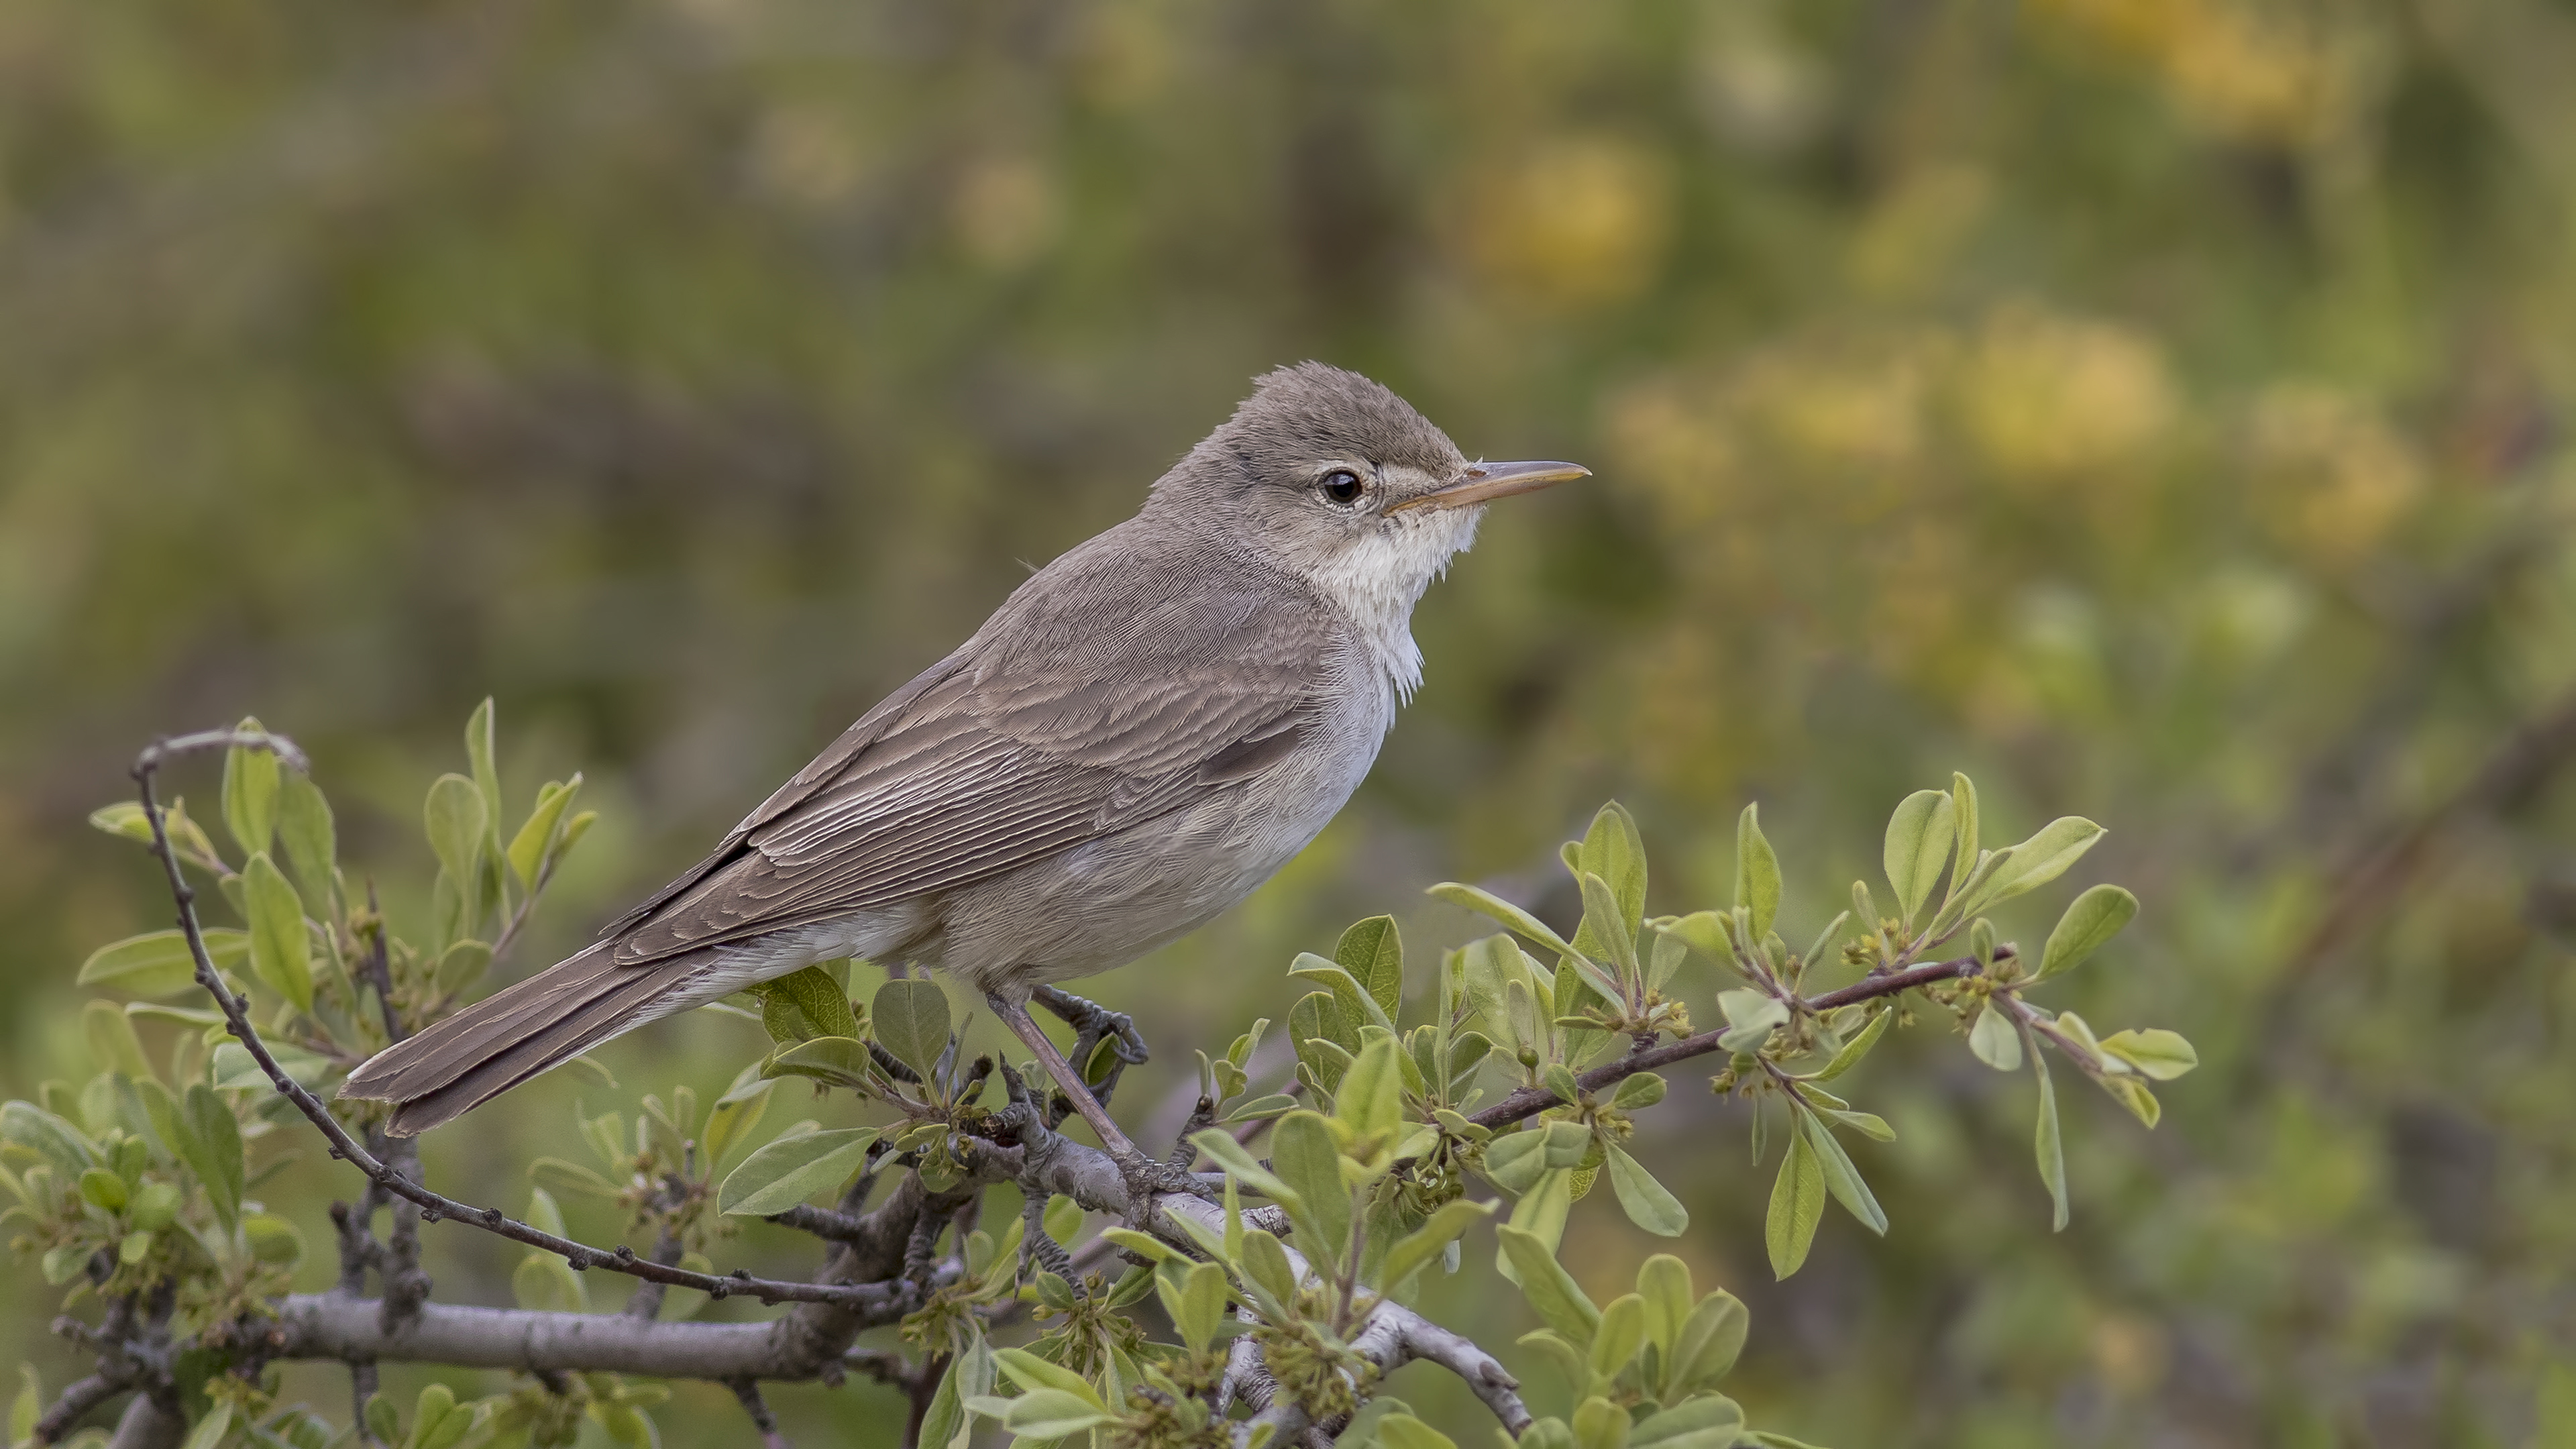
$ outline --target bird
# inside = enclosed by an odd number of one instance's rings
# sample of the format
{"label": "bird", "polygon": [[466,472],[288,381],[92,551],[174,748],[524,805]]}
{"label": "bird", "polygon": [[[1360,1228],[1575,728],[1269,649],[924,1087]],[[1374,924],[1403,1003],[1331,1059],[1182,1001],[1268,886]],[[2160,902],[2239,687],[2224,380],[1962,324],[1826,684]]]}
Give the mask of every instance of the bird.
{"label": "bird", "polygon": [[590,946],[389,1046],[351,1072],[339,1095],[394,1104],[385,1130],[400,1137],[431,1129],[622,1033],[818,963],[850,957],[936,969],[982,995],[1125,1168],[1144,1159],[1028,1011],[1034,1001],[1133,1063],[1147,1053],[1131,1022],[1058,986],[1126,964],[1204,924],[1246,896],[1312,841],[1350,799],[1423,675],[1410,617],[1426,590],[1472,542],[1489,503],[1589,475],[1565,462],[1470,462],[1445,434],[1389,388],[1360,374],[1309,360],[1263,374],[1233,413],[1152,484],[1139,511],[1030,575],[965,643],[883,699],[741,821],[706,858],[609,924]]}

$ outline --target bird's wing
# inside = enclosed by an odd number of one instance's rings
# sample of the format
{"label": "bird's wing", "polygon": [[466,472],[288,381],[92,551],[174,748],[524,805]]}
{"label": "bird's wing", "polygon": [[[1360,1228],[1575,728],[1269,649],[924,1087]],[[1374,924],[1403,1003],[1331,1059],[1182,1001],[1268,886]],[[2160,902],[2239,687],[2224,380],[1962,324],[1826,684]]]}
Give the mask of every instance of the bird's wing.
{"label": "bird's wing", "polygon": [[1070,619],[1061,602],[1015,629],[988,630],[864,721],[740,826],[722,850],[625,924],[612,951],[621,964],[642,964],[676,952],[869,909],[980,880],[1160,815],[1254,774],[1294,749],[1329,681],[1330,642],[1311,608],[1284,608],[1274,591],[1195,587],[1155,589],[1148,578],[1135,596],[1103,598],[1080,590]]}

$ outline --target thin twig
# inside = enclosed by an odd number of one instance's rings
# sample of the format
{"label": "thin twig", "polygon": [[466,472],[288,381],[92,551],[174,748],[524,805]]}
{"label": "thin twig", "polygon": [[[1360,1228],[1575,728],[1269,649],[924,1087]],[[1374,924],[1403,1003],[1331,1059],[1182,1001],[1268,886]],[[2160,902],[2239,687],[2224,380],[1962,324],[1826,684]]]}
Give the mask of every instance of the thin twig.
{"label": "thin twig", "polygon": [[63,1438],[78,1421],[108,1399],[132,1386],[130,1380],[101,1371],[68,1384],[55,1402],[36,1422],[33,1432],[35,1443],[52,1444]]}
{"label": "thin twig", "polygon": [[353,1358],[349,1364],[354,1430],[361,1444],[373,1446],[381,1443],[368,1423],[366,1410],[369,1402],[379,1392],[379,1374],[375,1361],[370,1358]]}
{"label": "thin twig", "polygon": [[[1809,1014],[1821,1014],[1919,987],[1978,974],[1981,969],[1974,955],[1868,976],[1845,987],[1811,998],[1789,998],[1796,1010]],[[1721,1050],[1720,1041],[1733,1027],[1704,1032],[1654,1048],[1638,1050],[1577,1075],[1577,1085],[1587,1093],[1608,1087],[1628,1077]],[[1480,1127],[1495,1128],[1512,1125],[1561,1103],[1548,1087],[1523,1087],[1492,1106],[1475,1113],[1468,1119]],[[2016,953],[2007,945],[1996,949],[1996,960],[2012,959]]]}
{"label": "thin twig", "polygon": [[789,1441],[780,1431],[775,1417],[766,1404],[757,1381],[748,1377],[732,1380],[729,1386],[761,1435],[762,1449],[789,1449]]}
{"label": "thin twig", "polygon": [[480,1207],[448,1197],[400,1175],[351,1136],[324,1103],[285,1072],[249,1019],[247,999],[229,991],[212,962],[194,908],[195,893],[181,874],[153,785],[158,769],[168,760],[190,752],[233,747],[268,749],[297,769],[306,769],[303,753],[284,737],[234,730],[215,730],[160,741],[141,753],[132,772],[178,912],[178,923],[194,957],[197,981],[214,997],[232,1035],[243,1045],[273,1084],[329,1141],[333,1155],[351,1163],[387,1192],[416,1205],[427,1219],[454,1218],[511,1240],[561,1256],[577,1270],[596,1266],[656,1282],[698,1289],[720,1298],[741,1292],[772,1304],[786,1301],[857,1305],[869,1300],[860,1287],[696,1273],[586,1244],[513,1220],[497,1208]]}
{"label": "thin twig", "polygon": [[367,885],[367,903],[372,923],[370,947],[364,960],[368,980],[378,994],[381,1016],[391,1044],[406,1040],[408,1033],[394,1002],[388,951],[389,930],[381,911],[374,881],[370,878]]}

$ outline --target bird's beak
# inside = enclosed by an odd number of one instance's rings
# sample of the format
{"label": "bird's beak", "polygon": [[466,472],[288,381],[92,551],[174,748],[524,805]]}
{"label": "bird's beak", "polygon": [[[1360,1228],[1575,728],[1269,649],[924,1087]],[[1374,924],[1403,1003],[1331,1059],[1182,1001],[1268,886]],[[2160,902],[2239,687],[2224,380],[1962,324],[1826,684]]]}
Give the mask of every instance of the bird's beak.
{"label": "bird's beak", "polygon": [[1417,508],[1448,509],[1475,505],[1589,476],[1590,470],[1579,465],[1553,461],[1481,463],[1469,468],[1458,481],[1392,505],[1386,510],[1389,514]]}

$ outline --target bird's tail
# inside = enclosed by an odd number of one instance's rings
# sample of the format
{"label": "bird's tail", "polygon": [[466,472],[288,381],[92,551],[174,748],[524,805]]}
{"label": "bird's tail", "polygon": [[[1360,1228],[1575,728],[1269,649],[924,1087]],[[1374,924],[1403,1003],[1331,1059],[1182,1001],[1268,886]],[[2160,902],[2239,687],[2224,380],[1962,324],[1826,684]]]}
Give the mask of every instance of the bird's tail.
{"label": "bird's tail", "polygon": [[639,966],[613,962],[611,942],[603,942],[472,1005],[374,1056],[351,1074],[338,1095],[398,1104],[387,1130],[393,1136],[410,1136],[442,1124],[495,1096],[660,1015],[670,993],[714,955],[700,950]]}

